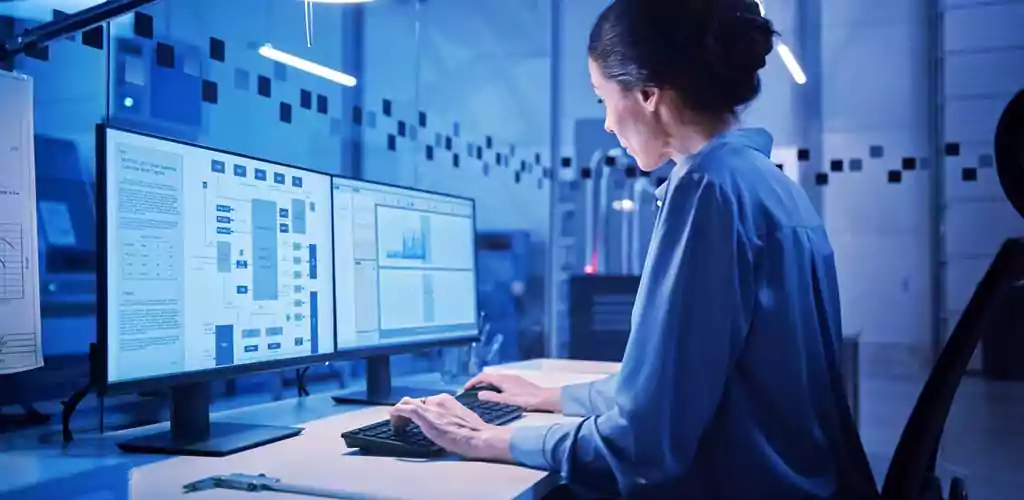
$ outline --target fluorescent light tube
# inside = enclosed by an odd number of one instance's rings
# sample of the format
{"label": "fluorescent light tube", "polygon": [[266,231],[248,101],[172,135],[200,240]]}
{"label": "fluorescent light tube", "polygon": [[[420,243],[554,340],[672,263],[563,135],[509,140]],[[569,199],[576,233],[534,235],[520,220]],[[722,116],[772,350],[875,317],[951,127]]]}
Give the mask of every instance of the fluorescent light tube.
{"label": "fluorescent light tube", "polygon": [[802,85],[806,83],[807,79],[800,65],[788,47],[788,46],[781,42],[778,42],[776,49],[789,72],[796,83]]}
{"label": "fluorescent light tube", "polygon": [[259,54],[267,58],[287,65],[345,86],[354,87],[357,83],[356,78],[352,76],[293,55],[281,51],[274,48],[269,44],[265,44],[258,49]]}

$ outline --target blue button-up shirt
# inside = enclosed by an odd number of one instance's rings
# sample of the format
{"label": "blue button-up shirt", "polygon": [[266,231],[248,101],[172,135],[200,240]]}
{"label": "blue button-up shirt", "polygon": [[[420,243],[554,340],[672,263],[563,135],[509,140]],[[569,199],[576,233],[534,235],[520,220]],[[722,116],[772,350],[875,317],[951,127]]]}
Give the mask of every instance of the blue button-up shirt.
{"label": "blue button-up shirt", "polygon": [[763,129],[734,129],[716,136],[684,164],[677,165],[657,193],[661,203],[633,311],[631,332],[619,374],[598,381],[562,389],[563,412],[584,420],[515,429],[510,446],[514,459],[525,466],[556,471],[567,481],[601,495],[714,499],[799,499],[835,497],[838,490],[876,491],[851,415],[837,365],[841,343],[840,308],[833,252],[821,220],[800,187],[784,175],[769,158],[773,138]]}

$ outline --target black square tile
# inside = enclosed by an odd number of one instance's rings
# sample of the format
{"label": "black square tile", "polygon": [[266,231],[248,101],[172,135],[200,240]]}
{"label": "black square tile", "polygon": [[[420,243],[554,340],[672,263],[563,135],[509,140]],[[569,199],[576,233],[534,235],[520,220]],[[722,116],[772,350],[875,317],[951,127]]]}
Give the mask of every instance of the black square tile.
{"label": "black square tile", "polygon": [[300,106],[302,109],[311,110],[312,108],[312,92],[306,89],[300,89]]}
{"label": "black square tile", "polygon": [[805,148],[802,148],[798,149],[798,161],[804,162],[810,160],[810,153],[809,149]]}
{"label": "black square tile", "polygon": [[393,134],[388,134],[387,139],[387,147],[389,151],[396,151],[396,147],[397,139],[395,135]]}
{"label": "black square tile", "polygon": [[902,170],[889,170],[887,175],[887,179],[889,183],[896,184],[901,183],[902,179]]}
{"label": "black square tile", "polygon": [[448,151],[452,151],[453,145],[453,140],[451,136],[446,136],[444,141],[445,149]]}
{"label": "black square tile", "polygon": [[946,156],[952,157],[956,157],[960,155],[960,143],[950,142],[952,143],[946,143],[944,147],[944,152]]}
{"label": "black square tile", "polygon": [[492,149],[493,147],[493,138],[490,136],[486,136],[485,144],[487,149]]}
{"label": "black square tile", "polygon": [[257,84],[258,95],[268,98],[270,98],[272,93],[271,90],[271,79],[264,75],[259,75],[258,78],[258,86]]}
{"label": "black square tile", "polygon": [[383,99],[382,109],[384,116],[390,117],[392,114],[392,103],[390,99]]}
{"label": "black square tile", "polygon": [[839,159],[832,159],[830,162],[830,172],[843,172],[843,160]]}
{"label": "black square tile", "polygon": [[406,124],[404,120],[399,120],[397,126],[397,128],[398,136],[403,137],[403,138],[407,136]]}
{"label": "black square tile", "polygon": [[502,165],[502,157],[501,153],[497,152],[495,152],[495,163],[498,167]]}
{"label": "black square tile", "polygon": [[328,112],[328,96],[321,94],[317,94],[317,113],[326,115]]}
{"label": "black square tile", "polygon": [[884,157],[884,147],[880,145],[873,145],[869,147],[869,157],[873,159],[878,159]]}
{"label": "black square tile", "polygon": [[353,123],[357,125],[361,125],[363,121],[363,112],[361,106],[354,106],[352,112],[352,119]]}
{"label": "black square tile", "polygon": [[433,161],[434,157],[434,149],[432,145],[427,145],[426,148],[426,159],[429,161]]}
{"label": "black square tile", "polygon": [[902,159],[901,166],[902,170],[909,171],[916,170],[917,166],[917,159],[913,157],[904,157]]}
{"label": "black square tile", "polygon": [[215,37],[210,37],[209,42],[209,56],[212,61],[225,62],[226,58],[226,49],[224,41]]}
{"label": "black square tile", "polygon": [[157,42],[156,47],[156,60],[157,66],[172,69],[175,67],[175,53],[174,46],[163,42]]}
{"label": "black square tile", "polygon": [[539,153],[535,153],[534,162],[536,164],[540,164],[541,162],[541,154]]}
{"label": "black square tile", "polygon": [[483,149],[482,147],[478,145],[476,151],[476,157],[478,160],[482,160],[483,153]]}
{"label": "black square tile", "polygon": [[965,167],[962,169],[962,173],[961,177],[964,182],[973,182],[977,181],[977,169],[973,167]]}
{"label": "black square tile", "polygon": [[482,166],[482,171],[481,171],[484,176],[489,176],[490,170],[490,164],[485,162]]}
{"label": "black square tile", "polygon": [[863,160],[859,158],[853,158],[849,160],[849,172],[859,172],[863,170]]}
{"label": "black square tile", "polygon": [[815,184],[819,186],[823,186],[828,184],[829,180],[829,174],[826,172],[820,172],[815,174]]}
{"label": "black square tile", "polygon": [[105,40],[104,25],[98,25],[83,31],[81,40],[83,45],[100,50],[104,50]]}
{"label": "black square tile", "polygon": [[292,123],[292,107],[289,103],[281,102],[279,108],[280,106],[280,121],[287,123]]}
{"label": "black square tile", "polygon": [[154,22],[152,16],[143,12],[136,11],[133,16],[133,28],[135,36],[147,39],[153,39],[154,35]]}
{"label": "black square tile", "polygon": [[419,127],[423,128],[427,127],[427,115],[425,112],[421,111],[418,114],[418,121]]}
{"label": "black square tile", "polygon": [[583,167],[580,171],[580,177],[583,179],[589,179],[592,177],[592,173],[590,167]]}
{"label": "black square tile", "polygon": [[521,182],[521,176],[520,172],[515,172],[514,177],[514,181],[517,185],[518,184]]}
{"label": "black square tile", "polygon": [[218,86],[216,82],[204,79],[202,82],[202,101],[213,104],[218,104]]}
{"label": "black square tile", "polygon": [[458,168],[460,165],[460,157],[458,153],[457,153],[452,156],[453,167]]}
{"label": "black square tile", "polygon": [[561,158],[560,163],[563,168],[568,168],[572,166],[571,158],[569,157],[565,157]]}
{"label": "black square tile", "polygon": [[994,165],[994,159],[992,154],[986,154],[988,153],[979,155],[978,162],[978,166],[981,168],[992,168]]}

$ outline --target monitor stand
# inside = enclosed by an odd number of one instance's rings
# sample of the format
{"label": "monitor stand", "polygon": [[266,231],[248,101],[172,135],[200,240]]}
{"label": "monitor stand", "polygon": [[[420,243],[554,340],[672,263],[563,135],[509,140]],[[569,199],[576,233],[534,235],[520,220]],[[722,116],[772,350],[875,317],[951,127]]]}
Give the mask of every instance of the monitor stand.
{"label": "monitor stand", "polygon": [[288,427],[222,422],[211,422],[209,409],[211,400],[209,383],[194,383],[171,387],[171,409],[170,430],[132,438],[116,443],[122,451],[134,453],[151,453],[213,457],[222,457],[299,435],[304,430],[299,427]]}
{"label": "monitor stand", "polygon": [[366,391],[348,392],[331,397],[336,403],[343,404],[382,405],[389,406],[397,404],[403,397],[420,398],[436,395],[445,391],[438,389],[432,389],[408,387],[400,387],[392,386],[391,380],[390,357],[386,356],[374,356],[367,359]]}

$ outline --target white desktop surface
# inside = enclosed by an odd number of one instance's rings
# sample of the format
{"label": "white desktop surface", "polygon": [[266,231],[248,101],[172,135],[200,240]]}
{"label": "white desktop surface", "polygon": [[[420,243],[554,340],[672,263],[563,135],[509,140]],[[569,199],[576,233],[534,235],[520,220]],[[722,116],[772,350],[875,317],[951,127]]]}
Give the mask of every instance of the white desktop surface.
{"label": "white desktop surface", "polygon": [[[219,490],[183,494],[182,485],[211,475],[236,473],[265,474],[289,483],[340,490],[370,497],[421,499],[540,498],[558,483],[557,476],[518,466],[460,460],[456,457],[422,460],[362,456],[346,447],[339,435],[345,430],[387,418],[387,408],[334,405],[327,394],[297,399],[288,400],[214,415],[213,420],[304,426],[305,430],[300,436],[222,458],[176,457],[125,454],[117,450],[114,443],[132,435],[165,429],[167,424],[77,439],[65,450],[59,444],[7,443],[0,441],[0,498],[52,498],[61,500],[88,499],[155,499],[176,498],[207,499],[254,498],[251,492]],[[538,360],[536,364],[518,363],[489,369],[516,372],[549,387],[598,379],[609,373],[585,362]],[[532,413],[510,425],[540,424],[560,420],[564,416]],[[295,499],[296,495],[262,492],[259,499]],[[303,423],[288,422],[304,415],[317,415]],[[571,370],[577,362],[581,371]]]}

